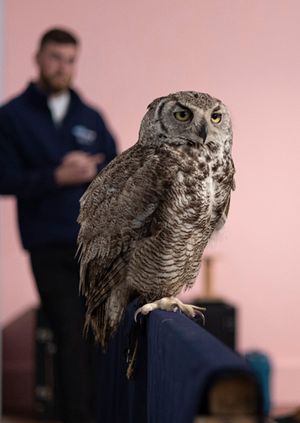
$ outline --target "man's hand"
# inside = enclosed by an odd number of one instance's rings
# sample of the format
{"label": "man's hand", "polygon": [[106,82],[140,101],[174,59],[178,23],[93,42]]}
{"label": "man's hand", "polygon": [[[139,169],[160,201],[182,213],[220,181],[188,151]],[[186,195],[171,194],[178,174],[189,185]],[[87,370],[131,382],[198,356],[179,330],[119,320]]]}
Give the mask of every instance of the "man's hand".
{"label": "man's hand", "polygon": [[103,154],[99,154],[91,155],[87,153],[80,151],[72,151],[63,158],[61,165],[57,167],[54,174],[57,184],[61,186],[78,185],[92,181],[97,174],[97,165],[104,161],[105,158]]}

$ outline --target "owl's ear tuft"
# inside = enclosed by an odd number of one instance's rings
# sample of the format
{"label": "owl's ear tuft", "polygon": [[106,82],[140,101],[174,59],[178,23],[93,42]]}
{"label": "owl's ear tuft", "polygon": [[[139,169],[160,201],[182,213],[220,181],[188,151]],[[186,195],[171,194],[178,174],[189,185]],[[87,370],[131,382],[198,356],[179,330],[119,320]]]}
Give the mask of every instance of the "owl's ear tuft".
{"label": "owl's ear tuft", "polygon": [[157,98],[154,100],[148,105],[147,109],[152,109],[156,108],[159,103],[163,100],[167,98],[167,96],[163,96],[158,98]]}

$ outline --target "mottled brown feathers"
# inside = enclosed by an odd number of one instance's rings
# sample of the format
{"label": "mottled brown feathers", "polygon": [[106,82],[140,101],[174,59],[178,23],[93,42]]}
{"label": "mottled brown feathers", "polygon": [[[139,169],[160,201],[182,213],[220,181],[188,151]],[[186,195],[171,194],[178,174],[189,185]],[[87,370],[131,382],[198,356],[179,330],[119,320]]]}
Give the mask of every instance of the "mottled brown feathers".
{"label": "mottled brown feathers", "polygon": [[[97,340],[104,347],[118,326],[131,295],[136,292],[146,301],[158,299],[163,296],[176,295],[183,287],[192,285],[198,272],[203,251],[213,231],[225,221],[229,206],[230,193],[233,186],[234,167],[231,157],[232,134],[230,117],[226,108],[221,102],[206,94],[191,92],[180,92],[153,101],[142,122],[138,142],[111,162],[94,180],[82,198],[79,218],[80,232],[78,237],[81,267],[81,289],[86,298],[87,312],[86,325],[91,327]],[[188,122],[176,121],[177,111],[190,109],[192,120]],[[220,125],[212,124],[211,115],[216,106],[223,116]],[[201,138],[205,131],[206,139]]]}

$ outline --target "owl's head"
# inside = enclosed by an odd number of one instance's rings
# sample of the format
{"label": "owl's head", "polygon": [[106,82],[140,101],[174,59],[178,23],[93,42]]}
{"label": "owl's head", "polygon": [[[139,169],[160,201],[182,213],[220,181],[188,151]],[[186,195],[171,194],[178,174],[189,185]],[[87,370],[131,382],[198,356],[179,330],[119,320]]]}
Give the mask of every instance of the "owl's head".
{"label": "owl's head", "polygon": [[230,115],[225,105],[219,100],[207,94],[191,91],[181,91],[155,100],[148,106],[148,110],[142,121],[139,136],[139,143],[145,145],[158,145],[168,144],[179,147],[204,149],[214,153],[220,151],[220,149],[229,153],[231,149],[232,139],[232,129]]}

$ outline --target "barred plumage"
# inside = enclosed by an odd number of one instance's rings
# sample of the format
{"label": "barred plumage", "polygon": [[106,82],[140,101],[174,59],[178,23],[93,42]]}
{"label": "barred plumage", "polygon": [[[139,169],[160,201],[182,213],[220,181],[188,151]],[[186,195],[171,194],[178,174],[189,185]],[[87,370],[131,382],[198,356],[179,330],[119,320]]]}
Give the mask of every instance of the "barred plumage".
{"label": "barred plumage", "polygon": [[146,301],[156,301],[163,297],[174,297],[184,286],[191,287],[197,275],[203,251],[213,231],[223,225],[228,212],[231,191],[234,187],[234,167],[231,155],[232,134],[230,117],[226,108],[222,102],[206,94],[194,92],[179,92],[156,100],[151,103],[141,125],[138,142],[111,162],[94,180],[82,198],[80,215],[78,220],[81,226],[78,240],[81,253],[81,289],[86,298],[87,309],[86,326],[91,326],[98,341],[105,346],[109,338],[119,325],[124,309],[133,295],[139,295]]}

